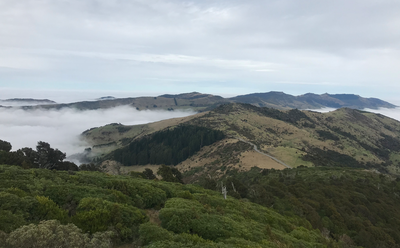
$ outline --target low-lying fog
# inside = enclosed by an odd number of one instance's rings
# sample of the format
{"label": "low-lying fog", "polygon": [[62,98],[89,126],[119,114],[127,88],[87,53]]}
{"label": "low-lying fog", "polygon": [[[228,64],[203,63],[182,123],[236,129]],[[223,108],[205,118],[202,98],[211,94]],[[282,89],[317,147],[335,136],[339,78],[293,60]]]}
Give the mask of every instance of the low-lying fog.
{"label": "low-lying fog", "polygon": [[82,152],[88,145],[79,140],[79,135],[84,131],[93,127],[97,127],[112,123],[119,123],[127,125],[143,124],[172,118],[188,116],[196,113],[192,111],[138,111],[134,108],[125,106],[115,108],[100,110],[88,110],[82,111],[70,109],[54,110],[40,110],[26,111],[19,109],[12,109],[0,108],[0,139],[5,140],[11,143],[14,151],[23,147],[30,147],[35,149],[38,141],[44,141],[49,143],[53,147],[67,153],[67,156],[76,153]]}
{"label": "low-lying fog", "polygon": [[[366,111],[374,113],[378,113],[394,119],[400,121],[400,107],[396,107],[398,108],[388,109],[388,108],[370,109],[363,109],[363,111]],[[313,109],[312,111],[320,112],[323,113],[330,112],[336,110],[335,108],[323,108],[319,109]]]}
{"label": "low-lying fog", "polygon": [[396,107],[398,108],[390,109],[382,108],[377,110],[371,109],[364,109],[364,111],[372,112],[373,113],[377,113],[390,117],[399,121],[400,121],[400,107]]}

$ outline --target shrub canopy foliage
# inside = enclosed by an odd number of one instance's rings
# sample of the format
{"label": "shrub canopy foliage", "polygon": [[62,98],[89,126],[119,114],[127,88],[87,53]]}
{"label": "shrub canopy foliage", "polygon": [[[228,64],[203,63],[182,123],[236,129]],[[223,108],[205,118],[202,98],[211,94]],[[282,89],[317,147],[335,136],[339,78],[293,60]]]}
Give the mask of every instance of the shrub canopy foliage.
{"label": "shrub canopy foliage", "polygon": [[[284,216],[295,216],[307,219],[313,227],[319,229],[325,236],[347,244],[352,244],[368,248],[381,247],[400,247],[400,213],[397,208],[400,204],[400,180],[387,175],[359,169],[326,167],[287,169],[282,171],[270,170],[264,170],[254,167],[250,171],[239,173],[230,170],[224,181],[228,189],[228,195],[238,198],[245,198],[264,206],[271,207]],[[209,179],[205,178],[199,183],[210,185]]]}
{"label": "shrub canopy foliage", "polygon": [[82,233],[82,230],[77,227],[73,224],[61,225],[57,220],[51,220],[47,221],[41,221],[38,225],[32,224],[21,227],[13,231],[8,235],[0,235],[0,242],[5,247],[22,247],[26,248],[43,247],[47,248],[54,247],[71,247],[94,248],[108,248],[112,247],[111,237],[114,233],[110,232],[97,233],[92,235]]}
{"label": "shrub canopy foliage", "polygon": [[[84,171],[71,173],[63,171],[40,169],[24,169],[16,166],[0,165],[0,242],[3,241],[4,247],[33,247],[39,243],[44,247],[107,247],[111,244],[132,243],[143,246],[154,247],[327,247],[329,244],[339,248],[338,243],[324,238],[305,218],[294,216],[286,217],[273,210],[250,202],[229,197],[226,201],[219,192],[207,190],[198,186],[125,176],[112,176],[99,172],[88,172]],[[35,236],[38,231],[46,233],[41,239]],[[16,240],[17,234],[23,238]],[[149,211],[156,215],[148,215]]]}

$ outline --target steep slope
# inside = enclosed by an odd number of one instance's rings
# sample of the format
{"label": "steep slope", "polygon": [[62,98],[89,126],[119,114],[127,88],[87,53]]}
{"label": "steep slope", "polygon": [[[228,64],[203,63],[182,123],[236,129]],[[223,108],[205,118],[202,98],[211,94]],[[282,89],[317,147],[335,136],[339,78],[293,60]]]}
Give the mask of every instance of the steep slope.
{"label": "steep slope", "polygon": [[[202,149],[193,156],[178,165],[183,171],[189,171],[196,167],[203,173],[218,173],[223,174],[230,169],[247,170],[252,165],[267,168],[283,169],[287,165],[291,167],[303,166],[344,166],[364,168],[374,168],[383,172],[400,173],[399,167],[400,151],[400,122],[381,115],[345,108],[328,113],[295,110],[283,111],[267,108],[261,108],[246,104],[225,104],[212,111],[176,120],[163,121],[147,125],[126,127],[122,126],[108,126],[92,130],[84,133],[85,138],[94,144],[96,149],[101,152],[108,153],[102,146],[108,146],[97,142],[101,140],[114,142],[119,145],[109,146],[114,149],[131,143],[147,134],[157,131],[161,131],[179,124],[199,126],[224,132],[227,138]],[[108,128],[113,128],[114,132],[106,132]],[[127,136],[119,130],[126,130]],[[256,150],[248,141],[256,145]]]}

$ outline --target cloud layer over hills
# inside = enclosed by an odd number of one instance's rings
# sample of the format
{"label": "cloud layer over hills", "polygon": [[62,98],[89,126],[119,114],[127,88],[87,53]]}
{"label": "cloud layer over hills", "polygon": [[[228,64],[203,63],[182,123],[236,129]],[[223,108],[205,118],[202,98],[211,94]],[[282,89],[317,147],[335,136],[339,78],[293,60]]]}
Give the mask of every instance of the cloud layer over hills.
{"label": "cloud layer over hills", "polygon": [[[0,108],[0,139],[8,141],[12,144],[14,151],[23,147],[29,147],[34,148],[38,141],[44,141],[50,143],[52,147],[57,148],[69,155],[83,151],[88,145],[79,140],[79,134],[90,128],[101,126],[112,123],[120,123],[126,125],[142,124],[171,118],[182,117],[194,114],[196,113],[192,111],[137,111],[136,109],[126,106],[101,110],[91,110],[81,111],[72,109],[50,110],[42,110],[26,111],[14,108],[12,109]],[[400,121],[400,108],[394,109],[380,109],[376,110],[366,109],[364,110],[385,115]],[[328,108],[319,110],[323,112],[333,111],[334,109]]]}
{"label": "cloud layer over hills", "polygon": [[96,110],[82,111],[70,109],[63,109],[59,111],[53,110],[46,111],[42,110],[26,111],[19,109],[12,109],[0,108],[0,139],[10,142],[15,150],[25,147],[35,148],[38,141],[44,141],[49,143],[53,148],[57,148],[67,153],[67,156],[78,152],[82,152],[87,145],[79,140],[79,135],[87,129],[104,125],[111,123],[119,123],[129,125],[148,123],[171,118],[187,116],[195,113],[190,111],[139,111],[130,107],[126,106],[103,110]]}

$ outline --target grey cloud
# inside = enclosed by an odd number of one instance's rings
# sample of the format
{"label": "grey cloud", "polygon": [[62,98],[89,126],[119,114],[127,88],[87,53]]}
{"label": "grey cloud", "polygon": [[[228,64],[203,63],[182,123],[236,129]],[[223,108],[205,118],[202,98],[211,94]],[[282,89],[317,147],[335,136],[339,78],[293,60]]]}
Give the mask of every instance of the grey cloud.
{"label": "grey cloud", "polygon": [[[215,82],[226,81],[225,88],[236,88],[245,83],[248,88],[257,91],[281,82],[296,84],[329,82],[338,85],[338,89],[348,89],[345,85],[362,86],[367,85],[373,89],[375,84],[388,87],[396,87],[400,78],[397,66],[400,61],[400,16],[400,2],[392,0],[317,1],[278,0],[230,1],[225,0],[213,1],[144,0],[128,1],[71,0],[67,1],[33,0],[5,0],[0,3],[0,67],[10,68],[18,71],[4,73],[0,69],[0,86],[10,83],[33,87],[42,83],[48,83],[44,87],[62,87],[77,88],[110,87],[114,84],[116,89],[131,89],[149,90],[155,87],[166,89],[172,86],[184,87],[191,83],[193,90],[209,89]],[[313,91],[311,87],[305,87],[304,92]]]}

